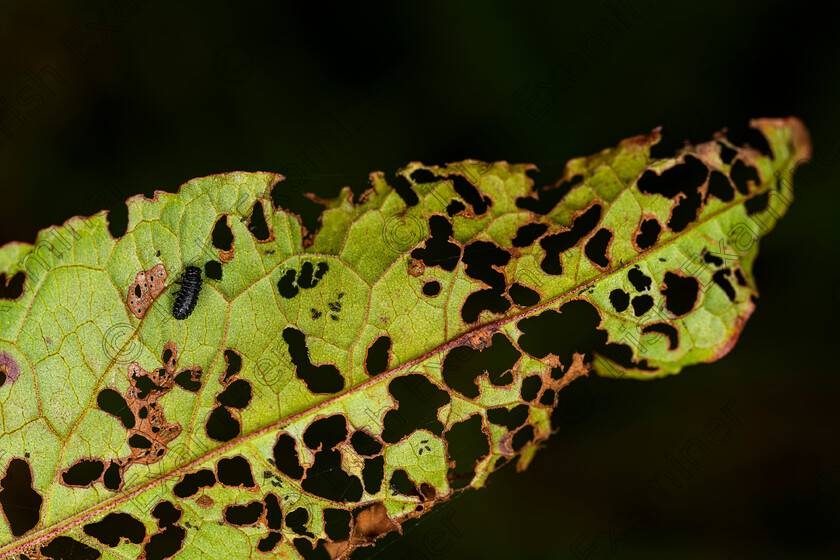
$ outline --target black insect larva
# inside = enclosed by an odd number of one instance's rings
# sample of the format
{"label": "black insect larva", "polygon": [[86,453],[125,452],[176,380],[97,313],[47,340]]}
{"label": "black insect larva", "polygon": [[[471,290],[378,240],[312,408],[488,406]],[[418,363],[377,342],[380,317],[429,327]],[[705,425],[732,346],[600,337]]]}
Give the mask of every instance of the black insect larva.
{"label": "black insect larva", "polygon": [[191,314],[196,304],[201,287],[202,281],[200,268],[193,266],[188,266],[185,270],[181,284],[181,289],[177,292],[175,302],[173,308],[173,317],[180,320],[185,319]]}

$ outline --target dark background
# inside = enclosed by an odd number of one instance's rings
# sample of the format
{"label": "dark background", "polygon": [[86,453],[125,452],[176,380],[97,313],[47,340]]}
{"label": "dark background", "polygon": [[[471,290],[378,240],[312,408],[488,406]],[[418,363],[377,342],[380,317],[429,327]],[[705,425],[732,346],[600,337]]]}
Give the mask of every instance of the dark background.
{"label": "dark background", "polygon": [[[750,118],[796,115],[811,129],[815,159],[796,186],[797,200],[775,230],[763,242],[756,273],[762,297],[735,350],[717,363],[691,367],[676,377],[650,382],[598,379],[579,380],[577,407],[524,474],[507,467],[490,478],[488,488],[468,492],[407,529],[405,536],[357,555],[384,558],[672,558],[738,560],[785,558],[836,558],[840,552],[840,469],[836,319],[840,309],[835,224],[838,190],[833,179],[840,169],[840,52],[834,20],[801,2],[595,2],[576,5],[469,2],[366,6],[347,2],[336,5],[204,2],[190,7],[138,0],[59,4],[43,1],[0,4],[0,240],[33,242],[38,229],[110,208],[116,230],[125,220],[124,198],[158,189],[172,191],[193,177],[234,170],[275,171],[288,175],[293,207],[311,223],[316,207],[299,192],[334,195],[343,184],[361,192],[371,170],[392,171],[414,159],[432,165],[468,158],[536,163],[539,185],[554,181],[567,159],[591,153],[663,124],[667,142],[703,141],[725,126],[742,129]],[[688,482],[661,501],[645,525],[629,531],[613,520],[669,461],[666,455],[686,445],[730,400],[741,425],[701,463]]]}

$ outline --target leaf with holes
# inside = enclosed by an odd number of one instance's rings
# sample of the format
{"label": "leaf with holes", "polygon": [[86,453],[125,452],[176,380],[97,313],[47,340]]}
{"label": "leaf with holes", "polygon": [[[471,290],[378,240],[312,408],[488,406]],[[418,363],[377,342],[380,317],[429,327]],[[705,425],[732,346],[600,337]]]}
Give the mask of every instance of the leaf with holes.
{"label": "leaf with holes", "polygon": [[531,165],[466,161],[436,168],[413,162],[393,176],[371,173],[371,188],[356,201],[348,187],[324,204],[319,230],[309,233],[298,217],[273,203],[285,194],[280,174],[233,173],[192,180],[175,193],[129,199],[129,223],[124,237],[111,238],[105,212],[41,231],[34,246],[11,243],[0,249],[0,511],[0,558],[211,558],[344,556],[466,489],[481,487],[490,473],[511,460],[524,469],[570,406],[568,384],[586,373],[647,379],[677,372],[687,365],[719,359],[732,348],[756,302],[753,268],[759,241],[791,204],[793,171],[810,155],[807,134],[799,120],[755,120],[756,145],[736,145],[723,135],[662,160],[650,156],[660,132],[625,140],[615,148],[568,162],[564,176],[549,187],[534,189]]}

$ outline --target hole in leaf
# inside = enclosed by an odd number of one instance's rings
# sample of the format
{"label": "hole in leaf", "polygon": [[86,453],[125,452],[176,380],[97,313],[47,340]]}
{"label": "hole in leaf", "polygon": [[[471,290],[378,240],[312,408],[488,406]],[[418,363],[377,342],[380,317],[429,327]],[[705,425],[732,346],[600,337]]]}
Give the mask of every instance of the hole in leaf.
{"label": "hole in leaf", "polygon": [[518,452],[519,451],[534,438],[534,428],[530,425],[526,425],[514,434],[511,444],[514,450]]}
{"label": "hole in leaf", "polygon": [[122,470],[120,464],[114,461],[111,461],[110,465],[105,471],[103,478],[103,483],[106,488],[113,491],[118,491],[122,484]]}
{"label": "hole in leaf", "polygon": [[23,292],[23,287],[25,279],[25,275],[23,272],[19,272],[10,278],[7,278],[6,273],[0,273],[0,299],[13,300],[20,298]]}
{"label": "hole in leaf", "polygon": [[173,487],[173,493],[180,498],[189,498],[197,494],[202,488],[215,486],[216,482],[216,478],[212,470],[208,469],[202,469],[195,472],[185,474],[179,482]]}
{"label": "hole in leaf", "polygon": [[504,426],[507,430],[512,432],[524,424],[528,417],[529,409],[528,405],[518,405],[510,409],[503,407],[490,408],[487,412],[487,418],[489,422],[497,425]]}
{"label": "hole in leaf", "polygon": [[757,213],[765,211],[767,209],[769,200],[769,192],[764,192],[746,201],[745,206],[748,215],[753,215]]}
{"label": "hole in leaf", "polygon": [[451,349],[445,356],[442,367],[442,377],[446,385],[462,394],[468,398],[475,398],[479,396],[479,389],[475,379],[480,375],[487,374],[491,383],[497,386],[503,386],[512,382],[513,378],[510,372],[520,358],[520,353],[503,333],[495,333],[488,346],[480,350],[476,350],[469,346],[459,346]]}
{"label": "hole in leaf", "polygon": [[124,539],[135,544],[140,544],[145,540],[146,534],[146,530],[144,524],[130,514],[120,512],[118,513],[110,513],[98,522],[85,525],[83,529],[86,534],[94,538],[103,544],[113,548],[119,545],[120,541]]}
{"label": "hole in leaf", "polygon": [[669,198],[674,198],[681,193],[685,196],[689,196],[703,185],[706,180],[709,170],[700,160],[693,156],[686,155],[684,161],[664,171],[659,176],[654,170],[646,170],[638,180],[638,189],[645,194],[660,194]]}
{"label": "hole in leaf", "polygon": [[601,204],[594,204],[586,210],[576,215],[570,229],[566,231],[545,236],[540,241],[540,246],[545,250],[546,254],[540,266],[545,273],[553,275],[561,275],[563,270],[561,260],[561,254],[577,244],[594,230],[600,220],[602,209]]}
{"label": "hole in leaf", "polygon": [[745,195],[749,194],[749,184],[751,180],[754,186],[760,184],[759,176],[755,167],[745,165],[743,161],[739,159],[733,165],[730,170],[730,178],[740,194]]}
{"label": "hole in leaf", "polygon": [[352,515],[349,511],[332,508],[325,508],[323,512],[325,531],[328,537],[335,542],[345,540],[350,536]]}
{"label": "hole in leaf", "polygon": [[724,202],[730,202],[734,197],[734,189],[728,177],[718,170],[713,170],[710,176],[708,187],[708,194],[715,197]]}
{"label": "hole in leaf", "polygon": [[227,506],[224,511],[224,517],[227,522],[233,525],[240,526],[248,526],[257,523],[262,515],[263,511],[263,504],[257,501],[253,501],[245,505],[235,505]]}
{"label": "hole in leaf", "polygon": [[362,430],[358,430],[351,436],[351,444],[353,448],[359,455],[369,457],[375,456],[381,452],[383,447],[382,443],[371,435]]}
{"label": "hole in leaf", "polygon": [[250,463],[243,456],[239,455],[233,457],[220,459],[217,466],[218,481],[226,486],[235,487],[254,488],[255,484],[251,469]]}
{"label": "hole in leaf", "polygon": [[635,239],[636,244],[640,250],[645,250],[655,245],[662,230],[662,226],[656,218],[652,217],[642,221]]}
{"label": "hole in leaf", "polygon": [[429,297],[433,297],[438,295],[441,290],[441,285],[439,281],[435,280],[428,280],[423,284],[422,289],[423,294]]}
{"label": "hole in leaf", "polygon": [[567,193],[575,186],[581,183],[583,179],[583,175],[575,175],[567,181],[561,181],[550,187],[541,189],[536,192],[538,198],[528,197],[519,197],[516,201],[516,206],[523,209],[529,210],[537,214],[545,215],[550,213]]}
{"label": "hole in leaf", "polygon": [[260,552],[267,553],[273,551],[276,546],[282,539],[282,533],[271,531],[268,536],[262,538],[258,543],[257,547]]}
{"label": "hole in leaf", "polygon": [[475,186],[463,176],[458,174],[452,174],[447,177],[452,180],[454,189],[464,200],[468,204],[473,208],[473,212],[477,217],[483,214],[487,211],[489,204],[489,197],[483,197]]}
{"label": "hole in leaf", "polygon": [[186,530],[179,526],[169,526],[161,531],[151,536],[144,547],[144,551],[146,560],[164,560],[174,556],[181,550],[186,534]]}
{"label": "hole in leaf", "polygon": [[605,228],[600,228],[586,244],[584,250],[587,258],[600,268],[608,268],[610,261],[607,255],[608,248],[613,236],[613,232]]}
{"label": "hole in leaf", "polygon": [[112,388],[105,388],[98,393],[97,400],[97,406],[105,412],[120,419],[121,422],[126,429],[132,429],[135,425],[135,417],[123,396],[117,391]]}
{"label": "hole in leaf", "polygon": [[18,458],[12,458],[8,465],[4,476],[0,481],[0,507],[8,522],[12,535],[18,537],[35,527],[40,519],[40,509],[43,500],[40,494],[32,488],[32,472],[29,464],[26,460]]}
{"label": "hole in leaf", "polygon": [[210,260],[204,265],[205,276],[210,279],[219,281],[222,280],[223,274],[222,264],[215,260]]}
{"label": "hole in leaf", "polygon": [[266,495],[265,500],[266,522],[269,529],[277,531],[281,530],[283,523],[281,506],[277,496],[272,493]]}
{"label": "hole in leaf", "polygon": [[612,305],[617,312],[624,312],[629,305],[629,295],[623,290],[619,289],[615,289],[610,292],[609,298]]}
{"label": "hole in leaf", "polygon": [[304,507],[300,507],[286,515],[286,525],[296,533],[303,536],[314,536],[305,528],[309,520],[309,513]]}
{"label": "hole in leaf", "polygon": [[423,498],[415,484],[408,475],[404,469],[397,469],[392,474],[389,484],[391,491],[395,494]]}
{"label": "hole in leaf", "polygon": [[244,379],[236,379],[227,386],[216,398],[218,403],[227,407],[238,409],[243,409],[248,406],[252,398],[252,389],[250,383]]}
{"label": "hole in leaf", "polygon": [[465,420],[454,424],[444,435],[447,442],[447,447],[451,465],[454,461],[454,466],[450,467],[448,474],[450,485],[453,489],[463,488],[469,484],[475,473],[475,466],[477,462],[489,453],[490,448],[487,436],[482,429],[482,420],[480,414],[474,414]]}
{"label": "hole in leaf", "polygon": [[96,560],[101,557],[101,553],[95,549],[70,537],[63,536],[59,536],[46,545],[40,548],[40,554],[48,559],[55,560]]}
{"label": "hole in leaf", "polygon": [[532,244],[547,231],[548,227],[546,224],[536,223],[529,223],[520,227],[512,241],[512,246],[522,248],[530,246]]}
{"label": "hole in leaf", "polygon": [[281,433],[278,437],[273,449],[273,455],[277,469],[291,478],[299,480],[303,477],[303,469],[300,463],[300,459],[296,447],[296,441],[294,437],[286,433]]}
{"label": "hole in leaf", "polygon": [[729,269],[723,269],[715,272],[712,278],[716,285],[718,285],[724,292],[730,301],[734,301],[736,293],[734,288],[727,277],[729,272]]}
{"label": "hole in leaf", "polygon": [[515,305],[522,307],[529,307],[538,304],[540,300],[540,296],[538,292],[524,285],[513,282],[508,289],[508,294]]}
{"label": "hole in leaf", "polygon": [[450,402],[449,394],[432,383],[424,375],[416,374],[411,374],[395,378],[389,385],[389,392],[397,402],[397,408],[388,411],[384,417],[382,439],[388,443],[394,443],[418,429],[425,429],[439,436],[443,430],[443,425],[437,418],[438,409]]}
{"label": "hole in leaf", "polygon": [[652,279],[640,271],[638,265],[628,271],[628,279],[634,287],[637,292],[647,291],[652,286]]}
{"label": "hole in leaf", "polygon": [[384,476],[384,456],[377,456],[379,457],[365,459],[362,473],[365,491],[369,494],[374,495],[380,491]]}
{"label": "hole in leaf", "polygon": [[405,203],[409,207],[417,205],[419,201],[419,197],[413,189],[411,182],[408,179],[401,175],[395,175],[394,179],[391,184],[391,185],[396,192]]}
{"label": "hole in leaf", "polygon": [[642,334],[655,333],[659,333],[669,337],[669,350],[673,350],[677,348],[679,342],[677,329],[668,323],[658,322],[645,326],[642,330]]}
{"label": "hole in leaf", "polygon": [[415,183],[433,183],[439,181],[436,175],[429,170],[425,169],[416,169],[410,173],[411,180]]}
{"label": "hole in leaf", "polygon": [[452,225],[447,218],[439,215],[432,215],[429,219],[429,228],[431,235],[425,242],[423,247],[417,247],[411,253],[411,258],[422,261],[426,267],[438,266],[447,271],[453,271],[457,265],[461,254],[461,248],[450,240],[453,233]]}
{"label": "hole in leaf", "polygon": [[99,479],[104,470],[104,465],[102,461],[94,459],[80,459],[62,473],[62,481],[69,486],[84,487],[90,486]]}
{"label": "hole in leaf", "polygon": [[664,284],[660,291],[665,297],[665,308],[677,317],[687,314],[693,309],[696,302],[699,290],[699,283],[696,278],[683,276],[669,271],[664,274]]}
{"label": "hole in leaf", "polygon": [[214,226],[212,234],[212,243],[215,248],[222,252],[227,252],[231,250],[234,237],[227,221],[227,215],[223,215],[219,217]]}
{"label": "hole in leaf", "polygon": [[344,379],[334,364],[313,365],[310,360],[309,353],[306,345],[304,333],[291,327],[287,327],[283,332],[283,338],[288,345],[292,363],[296,366],[295,371],[297,377],[303,381],[311,392],[318,394],[329,394],[341,391],[344,387]]}
{"label": "hole in leaf", "polygon": [[457,214],[466,210],[466,206],[460,200],[454,199],[447,206],[446,210],[447,214],[451,217]]}
{"label": "hole in leaf", "polygon": [[530,375],[523,380],[520,393],[522,400],[530,402],[536,399],[542,387],[542,381],[539,375]]}
{"label": "hole in leaf", "polygon": [[642,316],[646,313],[652,308],[654,303],[653,299],[650,295],[644,294],[646,295],[642,295],[634,297],[631,302],[634,310],[634,315],[638,317]]}
{"label": "hole in leaf", "polygon": [[261,201],[257,201],[254,205],[248,222],[248,229],[258,241],[266,241],[270,239],[271,234],[266,221],[264,208]]}
{"label": "hole in leaf", "polygon": [[382,335],[375,340],[368,349],[365,361],[365,367],[366,373],[370,376],[375,376],[387,371],[390,359],[390,352],[392,341],[390,337],[386,335]]}
{"label": "hole in leaf", "polygon": [[238,436],[241,430],[241,426],[238,420],[233,416],[228,408],[220,405],[213,409],[209,416],[205,427],[208,437],[214,440],[223,442],[231,440]]}

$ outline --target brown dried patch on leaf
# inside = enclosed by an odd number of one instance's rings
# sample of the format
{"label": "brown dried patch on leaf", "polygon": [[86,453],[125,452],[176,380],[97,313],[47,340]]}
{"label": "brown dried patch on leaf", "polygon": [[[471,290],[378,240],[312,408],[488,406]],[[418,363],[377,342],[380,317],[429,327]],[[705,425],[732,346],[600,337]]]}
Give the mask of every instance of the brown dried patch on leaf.
{"label": "brown dried patch on leaf", "polygon": [[[152,464],[162,459],[166,452],[168,444],[180,434],[182,429],[179,423],[167,423],[162,406],[158,402],[161,397],[170,391],[175,384],[182,385],[188,380],[192,383],[197,383],[201,375],[200,367],[186,368],[177,373],[177,346],[170,342],[165,345],[162,354],[162,367],[150,372],[146,371],[136,362],[129,363],[127,374],[130,385],[123,398],[115,388],[107,387],[100,391],[97,404],[100,409],[111,415],[119,418],[128,432],[128,442],[133,452],[130,456],[111,463],[116,464],[120,474],[133,463],[144,464]],[[185,390],[192,390],[192,386],[186,386]],[[105,485],[111,489],[113,485]]]}
{"label": "brown dried patch on leaf", "polygon": [[420,277],[424,273],[425,269],[425,264],[421,260],[413,259],[409,258],[407,264],[408,272],[410,276],[416,277]]}
{"label": "brown dried patch on leaf", "polygon": [[164,290],[166,281],[168,276],[165,266],[161,263],[146,271],[141,271],[137,273],[134,283],[128,288],[127,302],[128,308],[138,319],[142,319],[154,300]]}
{"label": "brown dried patch on leaf", "polygon": [[7,351],[2,351],[0,354],[0,388],[8,381],[10,385],[18,380],[20,373],[20,368],[16,360]]}
{"label": "brown dried patch on leaf", "polygon": [[401,526],[388,517],[387,510],[382,502],[376,502],[356,514],[352,531],[349,542],[352,546],[360,546],[372,543],[380,537],[392,531],[397,531],[401,533]]}
{"label": "brown dried patch on leaf", "polygon": [[196,505],[205,509],[209,509],[214,505],[214,501],[211,497],[206,494],[202,494],[199,498],[196,499]]}

